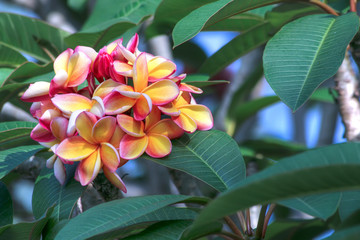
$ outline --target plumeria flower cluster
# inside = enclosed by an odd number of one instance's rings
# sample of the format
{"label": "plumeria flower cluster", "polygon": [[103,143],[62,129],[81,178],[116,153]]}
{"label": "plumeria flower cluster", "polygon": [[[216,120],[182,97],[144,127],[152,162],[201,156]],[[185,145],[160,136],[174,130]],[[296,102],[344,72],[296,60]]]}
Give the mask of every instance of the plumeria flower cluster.
{"label": "plumeria flower cluster", "polygon": [[171,139],[181,137],[184,132],[192,133],[197,130],[208,130],[212,128],[213,122],[211,113],[207,107],[196,103],[192,95],[202,93],[201,89],[182,82],[186,75],[173,76],[176,70],[176,66],[173,62],[162,57],[152,55],[138,50],[139,37],[136,33],[125,47],[120,39],[115,41],[104,47],[97,53],[94,49],[80,45],[74,49],[67,49],[54,60],[54,69],[55,75],[51,82],[37,82],[30,85],[21,98],[27,102],[33,102],[29,112],[40,122],[31,132],[31,138],[43,145],[50,148],[54,155],[47,160],[47,167],[53,167],[55,176],[62,185],[65,181],[66,173],[64,165],[79,162],[74,177],[83,185],[90,184],[101,170],[109,180],[122,191],[126,192],[126,186],[115,171],[129,160],[136,159],[145,153],[154,158],[161,158],[170,154],[172,147]]}

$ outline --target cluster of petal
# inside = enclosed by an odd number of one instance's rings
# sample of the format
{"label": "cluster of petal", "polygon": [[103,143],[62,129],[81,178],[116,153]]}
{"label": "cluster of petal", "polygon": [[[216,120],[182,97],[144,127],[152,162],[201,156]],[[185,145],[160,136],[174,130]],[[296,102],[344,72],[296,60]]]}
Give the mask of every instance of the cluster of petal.
{"label": "cluster of petal", "polygon": [[91,48],[83,46],[79,46],[74,49],[67,49],[54,60],[54,67],[55,77],[49,82],[37,82],[30,85],[21,98],[23,101],[32,102],[30,112],[40,122],[31,133],[32,138],[50,149],[55,154],[47,160],[47,167],[54,167],[55,176],[61,184],[65,184],[66,174],[65,165],[78,162],[74,178],[84,185],[88,185],[102,170],[109,181],[126,193],[125,185],[117,173],[117,169],[132,159],[136,159],[145,153],[154,158],[161,158],[170,154],[172,147],[171,140],[182,136],[184,132],[192,133],[197,130],[208,130],[212,128],[213,122],[210,110],[204,106],[196,103],[192,95],[203,93],[200,89],[182,82],[186,75],[173,76],[176,70],[176,66],[173,62],[162,57],[152,55],[138,50],[139,39],[137,33],[125,47],[121,38],[104,47],[98,52]]}

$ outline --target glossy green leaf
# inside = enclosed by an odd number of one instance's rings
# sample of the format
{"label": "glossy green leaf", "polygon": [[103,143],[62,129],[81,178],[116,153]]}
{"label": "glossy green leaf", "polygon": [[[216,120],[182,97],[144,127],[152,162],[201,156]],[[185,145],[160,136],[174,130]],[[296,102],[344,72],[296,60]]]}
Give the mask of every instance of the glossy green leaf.
{"label": "glossy green leaf", "polygon": [[155,196],[150,196],[126,198],[105,203],[96,206],[90,209],[70,220],[68,224],[63,227],[57,235],[55,240],[65,239],[69,240],[76,239],[78,240],[85,239],[123,227],[133,224],[136,219],[143,217],[155,211],[167,206],[178,202],[191,201],[192,197],[180,195],[153,195]]}
{"label": "glossy green leaf", "polygon": [[43,62],[50,62],[51,58],[46,54],[43,48],[45,48],[55,56],[67,48],[63,40],[69,33],[54,27],[40,20],[19,15],[2,12],[0,15],[0,32],[2,33],[0,36],[0,43],[10,48],[27,54]]}
{"label": "glossy green leaf", "polygon": [[336,231],[329,237],[322,239],[325,240],[351,240],[356,239],[359,237],[360,233],[360,226],[355,226],[353,227],[344,229],[337,231]]}
{"label": "glossy green leaf", "polygon": [[290,208],[303,212],[315,217],[325,220],[332,216],[336,211],[340,203],[342,197],[342,193],[329,193],[325,194],[315,195],[310,196],[300,197],[279,202],[279,204],[283,205]]}
{"label": "glossy green leaf", "polygon": [[222,20],[232,16],[258,7],[276,3],[280,1],[276,0],[244,0],[240,1],[226,0],[218,0],[218,1],[207,4],[198,8],[179,21],[175,26],[173,32],[174,47],[178,46],[184,42],[189,40],[199,33],[204,27],[205,25],[209,26]]}
{"label": "glossy green leaf", "polygon": [[318,9],[310,5],[297,3],[299,4],[285,4],[275,8],[265,16],[265,20],[243,32],[228,43],[206,60],[200,68],[199,72],[213,76],[227,66],[242,56],[248,53],[252,50],[266,43],[282,26],[288,22],[307,14],[318,13]]}
{"label": "glossy green leaf", "polygon": [[244,121],[258,112],[262,109],[267,107],[279,101],[280,99],[276,96],[266,96],[268,97],[264,97],[253,100],[242,104],[235,109],[236,113],[236,122],[239,124],[243,123]]}
{"label": "glossy green leaf", "polygon": [[265,49],[263,59],[265,76],[271,87],[280,98],[286,104],[294,111],[298,109],[311,95],[322,82],[334,75],[337,71],[343,60],[347,46],[359,28],[359,18],[355,13],[351,13],[338,17],[331,15],[313,15],[304,17],[290,23],[285,26],[270,40]]}
{"label": "glossy green leaf", "polygon": [[25,62],[14,70],[6,79],[2,84],[3,87],[3,85],[15,82],[33,82],[30,79],[38,76],[44,74],[51,72],[54,75],[48,80],[46,81],[50,82],[52,78],[55,74],[53,72],[53,64],[51,63],[44,65],[40,65],[33,62]]}
{"label": "glossy green leaf", "polygon": [[138,0],[120,1],[115,3],[111,0],[97,1],[93,12],[81,31],[66,38],[66,43],[73,47],[80,45],[90,46],[98,50],[110,41],[121,37],[121,35],[131,28],[137,25],[145,19],[145,17],[153,15],[160,1],[161,0]]}
{"label": "glossy green leaf", "polygon": [[0,152],[0,179],[4,177],[6,175],[12,170],[19,165],[24,161],[28,159],[35,154],[35,153],[44,148],[43,146],[37,145],[31,145],[29,146],[22,146],[5,150],[1,151]]}
{"label": "glossy green leaf", "polygon": [[64,185],[61,185],[55,177],[54,174],[54,169],[50,169],[44,168],[41,170],[40,174],[36,180],[33,193],[32,200],[33,213],[35,218],[38,219],[43,215],[50,206],[56,205],[54,211],[53,218],[54,216],[57,221],[70,218],[71,212],[77,200],[85,189],[86,188],[74,179],[75,165],[66,165],[67,178]]}
{"label": "glossy green leaf", "polygon": [[324,232],[329,229],[326,223],[318,219],[312,220],[277,220],[269,225],[265,236],[265,240],[297,240],[314,239]]}
{"label": "glossy green leaf", "polygon": [[26,61],[27,61],[25,57],[23,55],[16,51],[10,48],[0,44],[0,67],[16,67]]}
{"label": "glossy green leaf", "polygon": [[186,220],[179,220],[177,221],[173,221],[161,222],[153,225],[148,228],[144,231],[136,235],[125,238],[123,239],[128,240],[135,240],[139,239],[146,240],[151,240],[155,239],[160,240],[173,240],[180,239],[182,235],[182,234],[186,229],[186,228],[192,224],[192,221]]}
{"label": "glossy green leaf", "polygon": [[31,140],[30,139],[30,133],[32,130],[36,125],[36,123],[32,122],[13,121],[15,122],[4,122],[0,123],[0,148],[3,148],[3,146],[9,144],[10,142],[14,142],[20,146],[22,142]]}
{"label": "glossy green leaf", "polygon": [[353,214],[355,212],[359,210],[360,210],[360,191],[350,191],[348,192],[343,192],[342,194],[342,198],[339,207],[339,215],[341,220],[343,221]]}
{"label": "glossy green leaf", "polygon": [[254,14],[250,13],[243,13],[228,18],[218,22],[212,25],[204,27],[203,31],[230,31],[241,32],[246,31],[250,29],[255,26],[264,22],[264,18]]}
{"label": "glossy green leaf", "polygon": [[217,190],[222,192],[230,188],[241,181],[245,178],[245,164],[237,144],[232,138],[225,133],[217,130],[212,130],[208,131],[197,131],[192,134],[185,134],[179,139],[172,140],[172,149],[171,154],[166,157],[159,159],[152,158],[148,156],[144,157],[167,167],[183,171],[203,181]]}
{"label": "glossy green leaf", "polygon": [[0,99],[0,108],[8,101],[15,96],[17,96],[21,91],[25,89],[28,85],[27,83],[15,83],[13,84],[9,84],[0,88],[0,95],[2,96]]}
{"label": "glossy green leaf", "polygon": [[42,231],[47,223],[53,211],[53,207],[49,209],[48,210],[45,216],[39,220],[34,222],[19,223],[10,225],[7,225],[0,228],[0,239],[23,240],[23,239],[32,240],[40,240]]}
{"label": "glossy green leaf", "polygon": [[51,240],[55,239],[55,237],[60,230],[71,220],[68,219],[64,220],[60,220],[59,222],[52,219],[50,219],[46,225],[43,231],[43,239],[46,240]]}
{"label": "glossy green leaf", "polygon": [[12,201],[11,196],[5,184],[1,182],[0,183],[0,227],[8,224],[12,224],[13,220],[13,205]]}
{"label": "glossy green leaf", "polygon": [[198,228],[203,226],[208,223],[227,215],[254,205],[280,201],[297,197],[334,191],[341,191],[360,188],[360,176],[357,171],[360,171],[360,143],[345,143],[307,151],[298,155],[281,160],[277,164],[247,178],[221,195],[204,208],[195,222],[193,228]]}
{"label": "glossy green leaf", "polygon": [[11,68],[0,68],[0,85],[1,87],[3,83],[9,76],[13,71],[15,69]]}

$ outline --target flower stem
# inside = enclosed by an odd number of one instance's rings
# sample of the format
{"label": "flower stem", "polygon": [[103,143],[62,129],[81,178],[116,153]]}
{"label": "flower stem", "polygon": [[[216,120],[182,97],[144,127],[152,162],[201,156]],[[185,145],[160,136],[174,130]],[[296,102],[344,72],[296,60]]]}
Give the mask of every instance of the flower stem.
{"label": "flower stem", "polygon": [[241,227],[244,233],[247,232],[246,221],[244,215],[242,211],[238,211],[240,212],[237,212],[237,216],[239,220],[240,224]]}
{"label": "flower stem", "polygon": [[250,208],[246,209],[246,216],[247,230],[247,234],[248,236],[252,236],[251,220],[250,212]]}
{"label": "flower stem", "polygon": [[356,8],[356,4],[357,0],[350,0],[350,10],[351,12],[355,12],[356,13],[357,12]]}
{"label": "flower stem", "polygon": [[339,16],[339,14],[331,7],[325,3],[320,1],[321,0],[299,0],[303,2],[307,2],[309,3],[317,6],[325,11],[330,14],[332,14],[336,16]]}
{"label": "flower stem", "polygon": [[236,235],[240,237],[240,239],[244,240],[244,237],[241,231],[240,230],[233,221],[232,221],[230,217],[226,216],[224,219],[227,224],[230,228]]}
{"label": "flower stem", "polygon": [[220,236],[228,240],[244,240],[244,238],[241,238],[241,237],[229,232],[223,231],[220,233],[215,234],[219,236]]}
{"label": "flower stem", "polygon": [[263,226],[262,235],[262,239],[266,238],[265,237],[266,232],[269,221],[272,214],[276,206],[276,204],[271,204],[269,207],[265,217]]}
{"label": "flower stem", "polygon": [[261,239],[262,237],[262,233],[265,221],[266,210],[267,210],[268,205],[263,205],[261,208],[258,221],[257,227],[255,235],[257,237],[254,239]]}

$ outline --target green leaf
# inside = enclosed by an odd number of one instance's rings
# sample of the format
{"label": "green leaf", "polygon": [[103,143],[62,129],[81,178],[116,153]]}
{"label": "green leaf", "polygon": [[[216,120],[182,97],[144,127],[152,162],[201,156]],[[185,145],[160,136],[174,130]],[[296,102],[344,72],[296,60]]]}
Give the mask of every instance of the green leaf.
{"label": "green leaf", "polygon": [[17,51],[25,53],[43,62],[50,62],[51,59],[42,48],[46,48],[48,50],[55,56],[62,52],[66,47],[64,39],[69,33],[54,27],[40,20],[19,15],[2,12],[0,15],[0,32],[2,33],[0,36],[0,44],[2,44]]}
{"label": "green leaf", "polygon": [[314,195],[310,196],[300,197],[279,202],[280,204],[285,206],[308,214],[319,218],[325,220],[327,219],[335,213],[340,203],[342,194],[340,193],[328,193],[326,194]]}
{"label": "green leaf", "polygon": [[102,234],[112,230],[115,230],[119,228],[128,226],[134,223],[139,218],[144,217],[148,214],[174,203],[187,201],[191,201],[192,197],[180,195],[155,195],[153,196],[135,197],[120,199],[98,205],[90,209],[70,220],[68,224],[60,230],[55,239],[55,240],[64,239],[70,240],[73,239],[87,239],[96,235]]}
{"label": "green leaf", "polygon": [[8,101],[13,97],[20,93],[21,91],[25,89],[26,85],[27,86],[29,85],[26,83],[13,83],[15,84],[11,84],[1,87],[0,88],[0,95],[2,96],[0,100],[0,108],[2,108],[3,104],[4,104]]}
{"label": "green leaf", "polygon": [[40,240],[42,231],[47,223],[53,211],[53,207],[47,210],[45,217],[37,221],[33,222],[20,223],[9,225],[4,226],[0,228],[0,239],[22,240],[24,239],[33,240]]}
{"label": "green leaf", "polygon": [[294,111],[298,109],[311,95],[322,82],[334,75],[337,71],[343,60],[347,46],[359,28],[359,17],[354,13],[351,13],[338,17],[331,15],[313,15],[301,18],[284,26],[268,43],[265,49],[263,59],[265,76],[271,87],[280,98],[286,104]]}
{"label": "green leaf", "polygon": [[7,189],[6,185],[4,183],[0,182],[0,217],[1,215],[0,222],[0,226],[3,226],[8,224],[12,224],[13,220],[13,205],[10,193],[9,192]]}
{"label": "green leaf", "polygon": [[0,44],[0,67],[16,67],[26,61],[27,61],[25,57],[23,55],[16,51],[10,48]]}
{"label": "green leaf", "polygon": [[236,116],[235,118],[237,123],[240,124],[244,122],[244,121],[258,112],[262,109],[267,107],[279,101],[280,99],[276,96],[266,96],[268,97],[264,97],[253,100],[242,104],[236,108]]}
{"label": "green leaf", "polygon": [[262,6],[273,4],[279,2],[276,0],[244,0],[240,1],[226,0],[218,0],[218,1],[207,4],[198,8],[179,21],[175,26],[173,32],[174,47],[178,46],[184,42],[189,40],[199,33],[205,26],[205,25],[210,26],[222,20],[237,14]]}
{"label": "green leaf", "polygon": [[286,23],[302,16],[305,14],[317,13],[320,11],[312,6],[305,4],[284,4],[275,8],[265,16],[265,20],[243,32],[228,43],[206,60],[200,68],[199,72],[213,76],[227,66],[242,56],[264,44]]}
{"label": "green leaf", "polygon": [[359,205],[360,199],[360,191],[350,191],[348,192],[343,192],[342,194],[342,198],[339,207],[339,214],[341,221],[343,221],[353,214],[355,211],[360,210],[360,203]]}
{"label": "green leaf", "polygon": [[351,240],[356,239],[359,237],[360,233],[360,226],[355,226],[353,227],[344,229],[337,231],[336,231],[329,237],[322,239],[325,240]]}
{"label": "green leaf", "polygon": [[335,103],[335,99],[337,98],[338,93],[332,89],[330,88],[323,87],[318,89],[311,95],[310,100],[323,102],[328,103]]}
{"label": "green leaf", "polygon": [[28,79],[32,78],[37,77],[37,76],[51,72],[53,75],[50,79],[46,80],[49,82],[55,74],[53,72],[53,64],[49,63],[45,65],[41,65],[31,62],[25,62],[13,71],[6,79],[2,84],[2,86],[13,82],[34,82]]}
{"label": "green leaf", "polygon": [[314,239],[322,233],[329,229],[326,224],[326,223],[318,219],[312,220],[290,220],[282,221],[277,220],[269,225],[266,233],[265,240],[295,240]]}
{"label": "green leaf", "polygon": [[7,175],[9,172],[19,165],[24,161],[28,159],[35,154],[35,153],[44,148],[43,146],[37,145],[32,145],[28,146],[22,146],[5,150],[1,151],[0,152],[0,179]]}
{"label": "green leaf", "polygon": [[159,159],[152,158],[148,156],[144,157],[167,167],[183,171],[203,181],[217,190],[221,192],[226,190],[245,179],[245,165],[239,148],[236,142],[229,136],[225,133],[217,130],[213,130],[209,131],[197,131],[192,134],[186,134],[179,139],[172,140],[172,153],[166,157]]}
{"label": "green leaf", "polygon": [[244,13],[231,17],[230,17],[214,24],[209,26],[205,26],[203,30],[204,31],[230,31],[241,32],[246,31],[250,29],[256,25],[260,24],[264,22],[264,18],[251,13]]}
{"label": "green leaf", "polygon": [[55,177],[53,169],[42,168],[40,174],[36,180],[33,192],[32,201],[33,213],[35,218],[38,219],[43,215],[50,206],[56,205],[53,216],[59,221],[61,220],[70,218],[71,211],[77,200],[85,189],[86,188],[74,179],[75,165],[66,165],[67,178],[64,185],[61,185]]}
{"label": "green leaf", "polygon": [[81,31],[66,38],[66,43],[73,47],[80,45],[90,46],[96,49],[100,48],[111,40],[118,38],[129,29],[139,24],[148,16],[153,15],[160,1],[161,0],[138,0],[120,1],[115,4],[112,0],[103,0],[101,1],[97,1],[93,12]]}
{"label": "green leaf", "polygon": [[13,71],[15,69],[11,68],[0,68],[0,85],[1,87],[3,83],[9,76]]}
{"label": "green leaf", "polygon": [[360,188],[360,176],[358,173],[360,170],[360,143],[345,143],[307,151],[298,155],[281,160],[277,164],[249,177],[222,194],[208,205],[200,214],[193,226],[194,229],[201,227],[208,223],[227,215],[254,205],[280,201],[297,197],[334,191],[342,191]]}
{"label": "green leaf", "polygon": [[4,122],[0,123],[0,148],[2,148],[6,145],[11,142],[15,142],[19,145],[23,142],[29,141],[30,139],[30,133],[32,130],[36,125],[36,123],[32,122],[16,121],[12,121],[14,122]]}
{"label": "green leaf", "polygon": [[124,240],[135,240],[139,239],[144,240],[151,240],[155,239],[160,240],[173,240],[180,239],[183,233],[186,229],[186,228],[192,224],[192,221],[186,220],[178,220],[176,221],[169,221],[157,223],[151,226],[142,232],[138,234],[128,237],[124,238]]}

